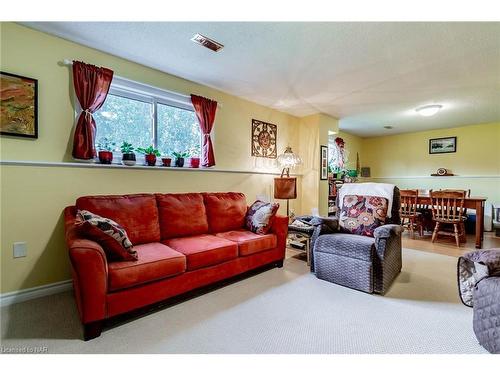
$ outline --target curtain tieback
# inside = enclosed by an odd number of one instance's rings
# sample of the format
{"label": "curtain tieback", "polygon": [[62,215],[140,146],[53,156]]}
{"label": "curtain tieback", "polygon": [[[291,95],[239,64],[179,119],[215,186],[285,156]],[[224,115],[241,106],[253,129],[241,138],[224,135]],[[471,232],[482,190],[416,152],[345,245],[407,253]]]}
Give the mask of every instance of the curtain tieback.
{"label": "curtain tieback", "polygon": [[203,133],[204,137],[209,137],[210,135],[210,133],[204,133],[204,135]]}
{"label": "curtain tieback", "polygon": [[84,109],[86,110],[82,110],[82,111],[85,115],[86,118],[88,118],[92,116],[92,112],[88,109]]}

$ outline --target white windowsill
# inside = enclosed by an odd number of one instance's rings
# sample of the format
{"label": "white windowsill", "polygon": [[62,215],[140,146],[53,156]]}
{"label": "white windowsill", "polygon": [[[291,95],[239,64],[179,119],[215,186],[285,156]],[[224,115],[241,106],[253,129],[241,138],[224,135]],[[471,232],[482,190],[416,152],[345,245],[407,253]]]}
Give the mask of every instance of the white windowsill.
{"label": "white windowsill", "polygon": [[464,175],[442,176],[438,176],[423,175],[419,176],[388,176],[368,177],[365,178],[369,179],[425,179],[434,179],[441,180],[457,178],[500,178],[500,175]]}
{"label": "white windowsill", "polygon": [[[172,167],[166,167],[158,165],[153,167],[139,164],[132,166],[127,166],[120,164],[103,164],[91,162],[88,163],[84,162],[58,162],[36,161],[1,160],[0,161],[0,165],[23,166],[54,167],[86,168],[124,169],[159,171],[195,172],[208,172],[229,173],[250,174],[273,175],[280,175],[279,171],[259,171],[230,169],[223,169],[215,167],[206,168]],[[300,176],[300,174],[290,174],[294,176]]]}

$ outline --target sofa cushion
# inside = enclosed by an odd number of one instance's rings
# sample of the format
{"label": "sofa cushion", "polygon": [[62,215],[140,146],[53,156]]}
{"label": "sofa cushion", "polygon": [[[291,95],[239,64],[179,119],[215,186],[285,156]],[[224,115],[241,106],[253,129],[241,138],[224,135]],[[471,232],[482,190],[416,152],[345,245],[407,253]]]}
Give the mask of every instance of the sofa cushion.
{"label": "sofa cushion", "polygon": [[163,241],[163,243],[175,250],[185,255],[187,260],[187,270],[193,270],[225,262],[226,261],[237,258],[238,254],[238,247],[236,243],[213,235],[206,234],[195,236],[171,239]]}
{"label": "sofa cushion", "polygon": [[333,254],[361,260],[371,262],[372,260],[375,249],[375,239],[372,237],[342,233],[337,233],[333,234],[328,234],[319,236],[314,247],[314,253],[319,252]]}
{"label": "sofa cushion", "polygon": [[186,269],[186,259],[184,255],[174,250],[163,244],[157,243],[151,243],[138,245],[133,248],[137,251],[138,257],[138,261],[121,261],[108,263],[109,290],[112,291],[131,287],[136,285],[161,279],[183,273]]}
{"label": "sofa cushion", "polygon": [[101,216],[111,219],[121,225],[126,231],[133,245],[160,241],[160,233],[157,203],[154,195],[150,194],[135,194],[131,195],[86,196],[78,198],[76,202],[77,209],[89,211]]}
{"label": "sofa cushion", "polygon": [[245,219],[245,228],[257,234],[267,234],[270,229],[272,225],[272,222],[276,213],[279,208],[279,203],[272,203],[264,202],[257,200],[248,208]]}
{"label": "sofa cushion", "polygon": [[235,231],[231,231],[216,234],[217,237],[223,238],[238,243],[239,256],[245,256],[257,253],[263,251],[275,248],[277,245],[277,238],[275,234],[271,234],[259,235],[247,230],[239,230]]}
{"label": "sofa cushion", "polygon": [[209,231],[212,233],[224,232],[244,228],[245,217],[247,210],[245,195],[241,193],[203,193],[204,201],[207,213],[209,227]]}
{"label": "sofa cushion", "polygon": [[94,214],[89,211],[83,210],[77,212],[77,219],[76,223],[79,232],[82,237],[88,238],[100,244],[105,252],[106,256],[109,261],[118,260],[137,260],[137,253],[134,249],[132,244],[124,228],[114,221]]}
{"label": "sofa cushion", "polygon": [[202,194],[192,193],[187,194],[156,194],[156,198],[158,204],[161,238],[165,239],[203,234],[208,233],[208,222]]}
{"label": "sofa cushion", "polygon": [[342,232],[373,237],[374,230],[378,227],[385,224],[388,206],[388,199],[381,197],[373,196],[345,195],[343,201],[343,205],[340,214],[339,224]]}

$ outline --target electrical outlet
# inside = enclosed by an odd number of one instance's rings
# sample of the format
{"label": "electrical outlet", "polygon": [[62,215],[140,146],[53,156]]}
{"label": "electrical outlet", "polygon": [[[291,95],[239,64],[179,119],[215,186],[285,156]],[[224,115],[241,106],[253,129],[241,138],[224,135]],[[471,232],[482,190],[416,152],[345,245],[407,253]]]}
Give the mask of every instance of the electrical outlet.
{"label": "electrical outlet", "polygon": [[27,243],[25,242],[17,242],[13,243],[13,256],[14,258],[25,257],[27,256]]}

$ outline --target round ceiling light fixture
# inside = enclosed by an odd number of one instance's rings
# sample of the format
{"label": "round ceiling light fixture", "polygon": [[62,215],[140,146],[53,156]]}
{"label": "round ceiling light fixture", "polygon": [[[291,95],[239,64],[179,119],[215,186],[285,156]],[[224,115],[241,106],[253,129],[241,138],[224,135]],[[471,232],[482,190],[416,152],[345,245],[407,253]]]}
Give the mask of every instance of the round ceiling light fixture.
{"label": "round ceiling light fixture", "polygon": [[432,116],[436,114],[441,110],[443,106],[438,104],[434,105],[428,105],[420,107],[416,109],[416,112],[422,116],[427,117],[428,117]]}

